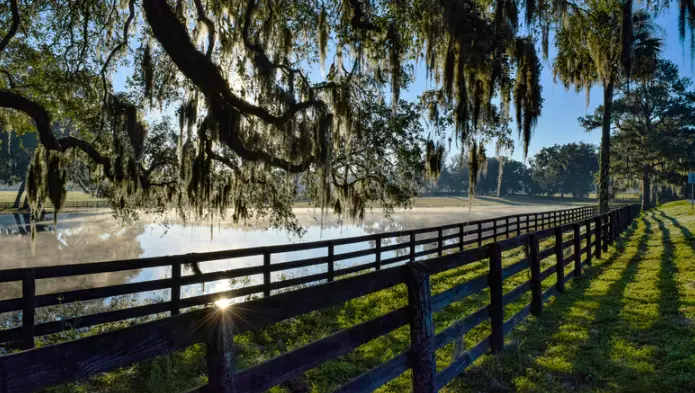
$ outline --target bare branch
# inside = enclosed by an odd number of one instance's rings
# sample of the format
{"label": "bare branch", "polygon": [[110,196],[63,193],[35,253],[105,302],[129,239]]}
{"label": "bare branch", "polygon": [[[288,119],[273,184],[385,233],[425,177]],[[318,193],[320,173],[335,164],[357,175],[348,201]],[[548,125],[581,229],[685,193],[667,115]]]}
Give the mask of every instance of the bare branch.
{"label": "bare branch", "polygon": [[16,33],[19,27],[20,23],[20,17],[18,7],[17,0],[10,0],[10,4],[12,16],[12,23],[8,32],[3,38],[0,42],[0,52],[2,52]]}

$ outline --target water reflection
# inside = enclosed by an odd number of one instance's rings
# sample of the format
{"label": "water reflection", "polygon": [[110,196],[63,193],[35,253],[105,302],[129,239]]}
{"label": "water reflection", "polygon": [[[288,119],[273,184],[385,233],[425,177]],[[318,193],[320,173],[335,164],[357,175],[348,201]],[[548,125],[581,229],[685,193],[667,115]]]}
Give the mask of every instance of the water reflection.
{"label": "water reflection", "polygon": [[[36,243],[32,246],[28,216],[16,214],[0,214],[0,269],[95,262],[263,246],[349,237],[368,234],[437,226],[478,220],[503,215],[562,208],[562,206],[548,206],[544,208],[534,207],[506,207],[502,209],[481,209],[471,212],[462,208],[442,209],[431,208],[398,212],[388,218],[379,212],[368,213],[362,223],[344,223],[333,217],[321,217],[319,210],[299,209],[295,213],[307,232],[301,237],[276,229],[266,229],[263,222],[238,224],[223,220],[208,222],[190,222],[185,225],[172,217],[159,218],[147,217],[128,225],[123,225],[104,210],[62,214],[56,225],[49,214],[37,225]],[[36,288],[39,294],[165,278],[170,276],[172,270],[167,267],[145,269],[39,281]],[[201,272],[208,272],[262,264],[262,258],[258,256],[200,263]],[[183,288],[182,297],[227,290],[233,285],[228,279],[218,282],[206,283],[204,287],[198,284]],[[271,264],[327,255],[324,249],[273,254]],[[275,273],[271,279],[275,281],[294,276],[324,272],[326,266],[317,266],[310,269],[298,269]],[[21,296],[20,283],[0,284],[0,300]],[[336,270],[359,263],[373,262],[373,255],[336,262]],[[373,247],[371,242],[336,247],[336,254]],[[409,252],[407,248],[382,255],[383,259]],[[146,295],[168,299],[168,291]],[[246,284],[258,282],[262,277],[250,277]],[[382,245],[408,240],[393,238]],[[183,274],[194,274],[188,270]]]}

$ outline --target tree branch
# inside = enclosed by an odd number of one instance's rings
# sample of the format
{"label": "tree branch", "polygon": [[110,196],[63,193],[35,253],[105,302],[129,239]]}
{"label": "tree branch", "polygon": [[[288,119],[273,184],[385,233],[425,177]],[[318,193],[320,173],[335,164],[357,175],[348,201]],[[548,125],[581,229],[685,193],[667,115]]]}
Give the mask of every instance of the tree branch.
{"label": "tree branch", "polygon": [[379,32],[383,31],[379,27],[370,22],[363,19],[364,15],[361,4],[360,4],[359,0],[348,0],[353,10],[353,15],[350,21],[351,26],[356,29],[370,31]]}
{"label": "tree branch", "polygon": [[94,146],[85,141],[69,136],[57,139],[52,131],[52,124],[50,115],[42,105],[23,96],[6,90],[0,90],[0,107],[11,108],[23,112],[32,118],[36,125],[40,142],[47,149],[62,152],[72,148],[76,148],[81,150],[87,154],[95,163],[102,165],[106,176],[111,178],[111,163],[109,158],[99,153]]}
{"label": "tree branch", "polygon": [[106,77],[106,73],[108,66],[113,58],[117,52],[127,45],[128,40],[129,28],[135,16],[135,0],[129,0],[129,15],[124,25],[123,34],[123,40],[117,45],[112,50],[107,57],[104,63],[100,72],[102,79],[104,93],[103,100],[105,106],[108,94]]}
{"label": "tree branch", "polygon": [[279,128],[294,118],[297,113],[312,108],[324,113],[320,127],[321,140],[326,141],[331,117],[327,112],[326,105],[322,101],[314,99],[295,104],[280,115],[273,115],[264,108],[252,104],[240,98],[232,92],[217,66],[197,49],[190,39],[185,27],[178,20],[165,0],[143,0],[143,6],[147,20],[155,37],[179,69],[207,98],[214,119],[219,125],[220,139],[243,159],[250,161],[261,161],[293,173],[304,171],[321,157],[309,157],[297,164],[271,155],[263,151],[254,151],[245,147],[239,136],[239,125],[242,114],[256,117]]}
{"label": "tree branch", "polygon": [[1,71],[0,69],[0,73],[2,73],[7,77],[8,83],[11,89],[15,89],[16,87],[16,83],[15,85],[14,79],[11,73],[6,70],[2,69]]}
{"label": "tree branch", "polygon": [[204,8],[200,0],[194,0],[198,16],[198,20],[206,25],[208,32],[208,45],[206,53],[206,58],[211,58],[215,43],[215,28],[214,24],[211,19],[206,16]]}
{"label": "tree branch", "polygon": [[12,16],[12,22],[10,28],[7,33],[0,42],[0,53],[5,49],[9,42],[15,35],[19,27],[20,21],[20,17],[18,7],[17,0],[10,0],[10,5]]}

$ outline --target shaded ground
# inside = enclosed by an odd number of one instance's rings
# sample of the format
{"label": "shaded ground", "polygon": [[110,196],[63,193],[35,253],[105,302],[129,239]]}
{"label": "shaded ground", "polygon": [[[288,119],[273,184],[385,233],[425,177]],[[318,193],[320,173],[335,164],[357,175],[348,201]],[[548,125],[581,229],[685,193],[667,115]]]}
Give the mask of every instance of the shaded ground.
{"label": "shaded ground", "polygon": [[639,218],[635,227],[617,243],[616,250],[606,259],[597,262],[587,276],[546,308],[542,317],[530,320],[509,337],[505,352],[497,357],[486,357],[448,387],[452,392],[695,392],[695,236],[695,218],[687,201],[668,204],[651,211]]}

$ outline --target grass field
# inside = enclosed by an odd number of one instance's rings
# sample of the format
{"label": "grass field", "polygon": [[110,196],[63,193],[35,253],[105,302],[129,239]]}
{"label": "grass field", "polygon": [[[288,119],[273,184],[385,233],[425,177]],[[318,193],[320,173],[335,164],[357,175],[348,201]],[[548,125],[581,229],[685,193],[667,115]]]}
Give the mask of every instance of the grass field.
{"label": "grass field", "polygon": [[[96,198],[90,195],[80,191],[68,191],[66,201],[88,201],[99,200],[99,198]],[[0,202],[8,202],[12,203],[15,199],[17,194],[15,191],[0,191]]]}
{"label": "grass field", "polygon": [[487,357],[451,385],[451,391],[460,392],[496,391],[503,392],[695,392],[695,273],[695,218],[687,201],[665,204],[639,218],[636,228],[627,239],[617,242],[617,251],[595,265],[593,271],[563,296],[559,296],[540,318],[532,320],[510,336],[506,351],[498,357]]}

